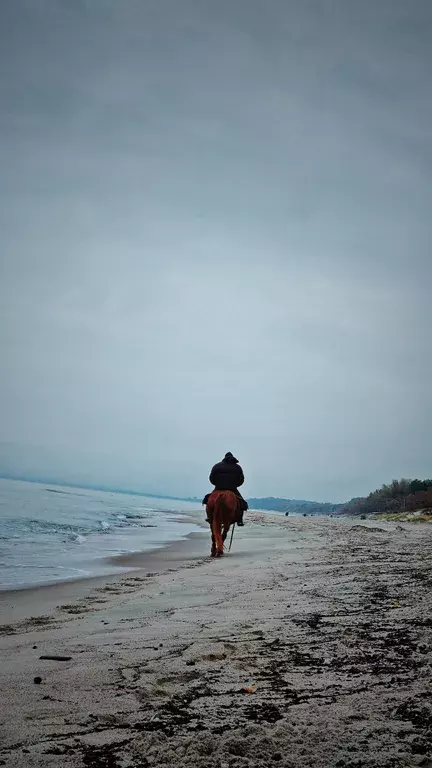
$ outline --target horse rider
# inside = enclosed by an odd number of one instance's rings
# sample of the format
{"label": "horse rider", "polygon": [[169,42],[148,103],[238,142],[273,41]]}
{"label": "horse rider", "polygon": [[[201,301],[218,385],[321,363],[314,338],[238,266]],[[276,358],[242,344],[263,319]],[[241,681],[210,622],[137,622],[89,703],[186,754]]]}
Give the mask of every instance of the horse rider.
{"label": "horse rider", "polygon": [[[215,486],[215,491],[232,491],[237,497],[239,501],[238,506],[238,516],[236,521],[239,526],[243,526],[243,512],[248,509],[248,505],[246,501],[239,492],[238,487],[244,484],[244,476],[242,468],[239,463],[237,458],[235,458],[231,452],[227,452],[222,461],[214,465],[211,471],[209,478],[210,482]],[[207,494],[204,498],[202,503],[206,505],[210,494]]]}

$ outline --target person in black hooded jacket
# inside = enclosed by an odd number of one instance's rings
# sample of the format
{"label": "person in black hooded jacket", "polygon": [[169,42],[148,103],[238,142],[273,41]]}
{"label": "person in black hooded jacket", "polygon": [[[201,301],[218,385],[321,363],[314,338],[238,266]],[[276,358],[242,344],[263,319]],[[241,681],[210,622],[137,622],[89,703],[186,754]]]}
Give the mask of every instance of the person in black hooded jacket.
{"label": "person in black hooded jacket", "polygon": [[[248,507],[247,503],[243,498],[238,489],[244,482],[244,473],[238,461],[231,452],[227,452],[223,460],[214,465],[211,471],[209,478],[210,482],[215,486],[215,489],[220,491],[227,490],[234,492],[240,500],[237,524],[243,527],[243,513]],[[207,504],[208,494],[203,500],[203,504]]]}

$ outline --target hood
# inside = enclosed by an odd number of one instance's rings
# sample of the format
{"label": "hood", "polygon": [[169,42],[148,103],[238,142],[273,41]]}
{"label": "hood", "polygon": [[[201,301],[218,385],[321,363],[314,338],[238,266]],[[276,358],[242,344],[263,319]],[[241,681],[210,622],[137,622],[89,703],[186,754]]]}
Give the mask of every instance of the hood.
{"label": "hood", "polygon": [[238,463],[238,459],[234,457],[232,453],[231,452],[227,452],[224,457],[223,462],[227,463],[236,464]]}

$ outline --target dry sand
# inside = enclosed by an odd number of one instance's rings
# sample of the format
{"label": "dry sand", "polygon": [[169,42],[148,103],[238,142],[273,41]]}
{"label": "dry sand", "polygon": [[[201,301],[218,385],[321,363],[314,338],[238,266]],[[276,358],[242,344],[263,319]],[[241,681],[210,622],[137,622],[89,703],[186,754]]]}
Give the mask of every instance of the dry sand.
{"label": "dry sand", "polygon": [[[327,519],[273,517],[250,512],[247,527],[236,532],[232,554],[220,560],[209,560],[207,536],[194,535],[186,543],[126,563],[138,569],[121,576],[1,595],[0,766],[86,766],[90,768],[135,768],[159,767],[236,768],[268,766],[354,768],[365,766],[432,766],[432,525],[375,525]],[[71,661],[40,660],[40,655],[70,655]]]}

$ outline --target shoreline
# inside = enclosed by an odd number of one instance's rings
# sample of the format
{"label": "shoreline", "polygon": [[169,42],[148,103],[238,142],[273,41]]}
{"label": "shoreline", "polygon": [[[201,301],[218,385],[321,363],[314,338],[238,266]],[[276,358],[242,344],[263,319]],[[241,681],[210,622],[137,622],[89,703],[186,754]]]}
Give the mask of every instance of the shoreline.
{"label": "shoreline", "polygon": [[194,532],[179,540],[172,541],[163,546],[153,550],[129,553],[105,558],[106,562],[119,567],[116,572],[37,585],[26,586],[14,589],[0,590],[0,631],[2,625],[28,618],[32,613],[33,605],[38,604],[38,613],[51,613],[56,607],[59,601],[79,599],[86,596],[96,588],[101,588],[105,585],[114,583],[126,576],[145,571],[155,575],[160,575],[170,568],[176,568],[203,555],[206,550],[203,539],[207,538],[203,532]]}
{"label": "shoreline", "polygon": [[[1,484],[2,510],[0,526],[2,556],[0,566],[0,602],[5,593],[115,575],[125,569],[123,555],[157,551],[174,542],[180,543],[190,533],[202,530],[202,510],[196,505],[180,502],[174,507],[171,499],[131,499],[128,503],[112,494],[82,490],[73,494],[74,489],[64,488],[55,491],[39,483],[32,488],[26,483],[6,480]],[[82,497],[71,501],[71,495]]]}
{"label": "shoreline", "polygon": [[[201,530],[208,528],[198,512],[186,511],[188,512],[175,511],[172,520],[176,523],[195,526],[198,530],[189,533],[179,538],[168,539],[163,543],[153,548],[145,550],[133,550],[103,557],[91,562],[103,563],[107,565],[107,572],[97,572],[74,576],[70,578],[60,578],[53,581],[42,582],[35,584],[24,584],[20,586],[0,586],[0,607],[4,596],[37,590],[45,590],[63,587],[89,581],[93,582],[97,580],[102,581],[120,577],[131,569],[144,568],[146,556],[154,555],[157,560],[157,554],[167,550],[167,556],[171,555],[173,549],[182,548],[182,544],[187,549],[187,542],[197,536],[202,536]],[[116,570],[108,570],[108,566],[116,567]]]}
{"label": "shoreline", "polygon": [[[125,553],[104,558],[106,563],[116,567],[116,571],[57,581],[8,589],[0,590],[0,633],[2,625],[24,620],[33,616],[34,606],[38,605],[38,614],[51,615],[61,601],[85,599],[95,589],[100,589],[120,581],[125,577],[145,572],[147,576],[159,576],[171,569],[175,569],[208,559],[210,545],[208,526],[202,518],[197,519],[193,514],[187,513],[176,518],[178,522],[194,524],[203,530],[187,534],[184,538],[174,540],[154,549]],[[289,519],[276,513],[250,509],[247,516],[251,524],[270,525],[286,524]],[[332,520],[335,525],[358,525],[376,530],[380,521],[374,520],[361,521],[354,518],[340,517]],[[310,516],[308,521],[330,521],[329,516]],[[288,524],[306,520],[301,516],[290,515]],[[392,521],[381,521],[389,531],[396,527]]]}

